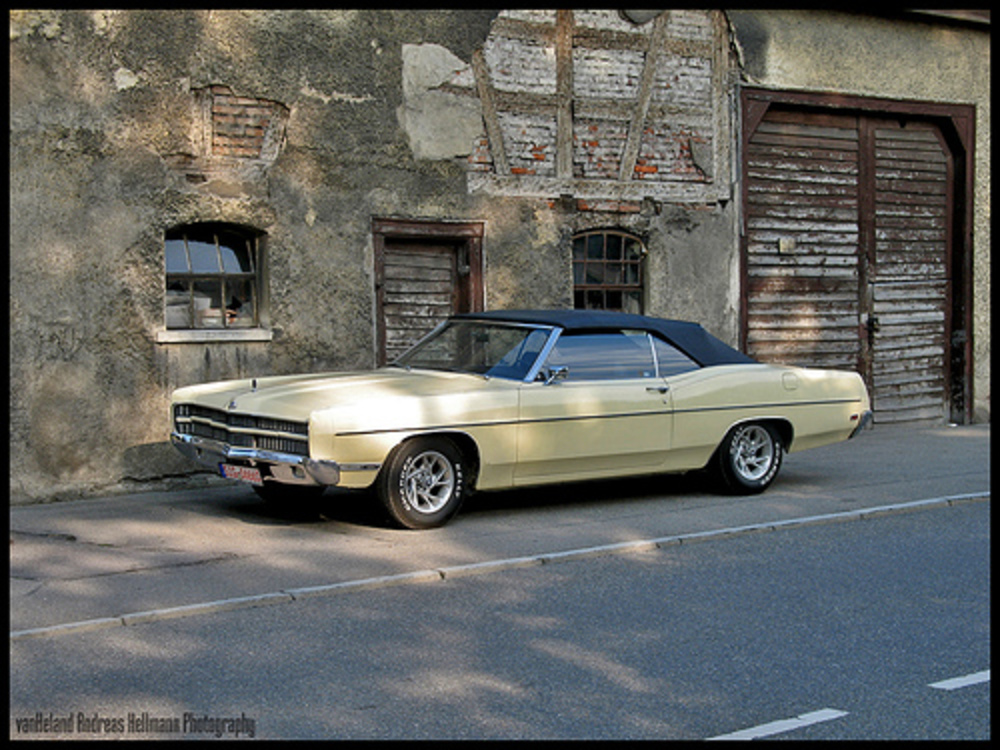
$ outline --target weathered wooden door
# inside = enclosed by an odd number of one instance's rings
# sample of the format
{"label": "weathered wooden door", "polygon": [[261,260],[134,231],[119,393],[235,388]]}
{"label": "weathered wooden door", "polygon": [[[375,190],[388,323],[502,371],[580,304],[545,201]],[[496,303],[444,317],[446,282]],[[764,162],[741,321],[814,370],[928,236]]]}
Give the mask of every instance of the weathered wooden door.
{"label": "weathered wooden door", "polygon": [[949,266],[949,158],[937,127],[926,123],[865,119],[860,123],[864,157],[871,160],[871,171],[863,191],[862,222],[864,237],[861,264],[864,268],[861,308],[865,329],[863,373],[872,385],[878,415],[881,422],[929,419],[940,421],[949,418],[948,392],[950,283]]}
{"label": "weathered wooden door", "polygon": [[747,352],[763,361],[858,370],[866,378],[878,421],[944,420],[950,417],[951,323],[952,293],[950,253],[953,229],[954,163],[943,135],[932,122],[912,117],[879,118],[868,114],[769,106],[745,138],[744,270],[745,340]]}
{"label": "weathered wooden door", "polygon": [[375,270],[377,317],[377,361],[379,365],[392,361],[453,313],[482,310],[481,224],[449,224],[376,220],[374,227]]}

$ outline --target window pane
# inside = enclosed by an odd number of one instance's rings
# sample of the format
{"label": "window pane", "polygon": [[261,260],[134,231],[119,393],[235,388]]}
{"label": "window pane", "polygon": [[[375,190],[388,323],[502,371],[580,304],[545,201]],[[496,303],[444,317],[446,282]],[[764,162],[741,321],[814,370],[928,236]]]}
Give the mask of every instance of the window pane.
{"label": "window pane", "polygon": [[194,311],[195,318],[194,328],[223,328],[223,311],[221,305],[222,294],[221,281],[197,281],[193,283]]}
{"label": "window pane", "polygon": [[649,344],[645,336],[632,336],[621,333],[604,334],[562,335],[546,361],[546,366],[565,366],[569,368],[568,380],[596,380],[650,378],[655,376],[655,369]]}
{"label": "window pane", "polygon": [[586,242],[584,237],[576,237],[573,241],[573,256],[574,260],[583,260],[585,257],[585,246]]}
{"label": "window pane", "polygon": [[636,314],[642,314],[642,300],[640,291],[630,291],[625,294],[625,298],[622,310],[624,312]]}
{"label": "window pane", "polygon": [[186,252],[183,239],[167,239],[165,242],[165,266],[167,274],[174,273],[188,273],[189,270]]}
{"label": "window pane", "polygon": [[245,239],[232,234],[220,232],[219,239],[223,270],[226,273],[253,273],[252,254],[250,250],[250,243]]}
{"label": "window pane", "polygon": [[226,279],[226,318],[228,327],[252,327],[255,323],[255,317],[254,282],[249,279]]}
{"label": "window pane", "polygon": [[603,264],[597,263],[589,263],[586,267],[586,284],[604,284],[604,268]]}
{"label": "window pane", "polygon": [[192,328],[190,297],[190,289],[187,283],[174,281],[169,283],[166,292],[166,325],[167,329],[186,328]]}
{"label": "window pane", "polygon": [[639,272],[640,268],[638,264],[629,263],[625,267],[625,283],[629,285],[638,285],[640,282],[640,274]]}
{"label": "window pane", "polygon": [[642,259],[642,245],[636,238],[628,237],[625,240],[625,260],[638,261]]}
{"label": "window pane", "polygon": [[609,260],[620,260],[622,256],[622,236],[617,234],[608,234],[606,237],[606,258]]}
{"label": "window pane", "polygon": [[667,377],[696,369],[698,369],[698,365],[686,355],[675,347],[667,342],[654,336],[653,340],[658,364],[660,377]]}
{"label": "window pane", "polygon": [[604,257],[604,234],[592,234],[587,237],[587,258],[593,260],[602,260]]}
{"label": "window pane", "polygon": [[218,255],[214,240],[206,241],[188,238],[188,248],[190,253],[192,269],[192,273],[219,273],[220,269]]}

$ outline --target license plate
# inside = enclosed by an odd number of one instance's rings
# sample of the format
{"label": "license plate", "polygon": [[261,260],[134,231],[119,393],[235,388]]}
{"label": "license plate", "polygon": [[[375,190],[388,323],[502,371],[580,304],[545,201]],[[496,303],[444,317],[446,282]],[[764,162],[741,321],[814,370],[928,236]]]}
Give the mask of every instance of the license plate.
{"label": "license plate", "polygon": [[263,485],[263,481],[259,470],[255,468],[235,465],[224,464],[220,464],[220,470],[223,477],[249,483],[256,485]]}

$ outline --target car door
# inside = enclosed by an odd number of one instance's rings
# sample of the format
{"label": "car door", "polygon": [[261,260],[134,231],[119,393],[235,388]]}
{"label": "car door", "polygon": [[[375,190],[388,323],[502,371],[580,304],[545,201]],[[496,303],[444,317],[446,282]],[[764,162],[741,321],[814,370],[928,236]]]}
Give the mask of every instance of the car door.
{"label": "car door", "polygon": [[643,332],[562,333],[544,364],[541,375],[561,374],[550,382],[527,383],[521,387],[515,484],[578,479],[639,473],[661,466],[670,447],[672,422],[670,395],[666,382],[658,376],[649,336]]}

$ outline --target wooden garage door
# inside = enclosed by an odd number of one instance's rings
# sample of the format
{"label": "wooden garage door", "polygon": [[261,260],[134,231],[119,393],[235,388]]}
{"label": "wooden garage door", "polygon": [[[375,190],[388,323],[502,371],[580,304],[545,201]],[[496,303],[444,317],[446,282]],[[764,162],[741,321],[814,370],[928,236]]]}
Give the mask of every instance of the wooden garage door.
{"label": "wooden garage door", "polygon": [[745,274],[747,352],[763,361],[858,370],[866,377],[878,421],[943,420],[949,413],[947,400],[949,280],[949,158],[937,129],[929,123],[903,119],[881,120],[865,115],[854,116],[773,106],[767,111],[746,143]]}

